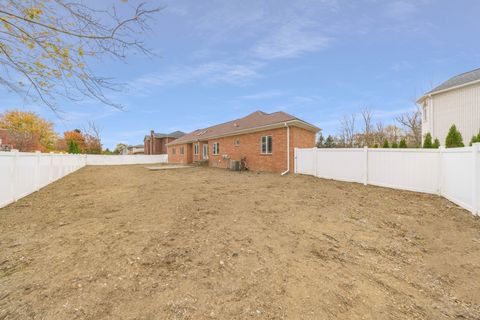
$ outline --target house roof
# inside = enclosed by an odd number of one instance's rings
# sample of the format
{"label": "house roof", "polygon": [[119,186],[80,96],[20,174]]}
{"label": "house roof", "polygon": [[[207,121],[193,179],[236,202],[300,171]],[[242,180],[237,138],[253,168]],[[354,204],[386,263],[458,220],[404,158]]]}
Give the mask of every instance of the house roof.
{"label": "house roof", "polygon": [[[166,137],[173,138],[179,138],[185,135],[185,133],[181,131],[175,131],[167,134],[165,133],[154,133],[154,137],[157,138],[168,138]],[[150,139],[150,135],[146,135],[145,138],[145,139],[149,140]]]}
{"label": "house roof", "polygon": [[168,145],[176,145],[186,143],[190,143],[195,141],[206,140],[218,137],[247,133],[244,131],[257,130],[264,128],[267,129],[278,124],[283,126],[285,122],[299,125],[307,129],[316,132],[320,129],[289,114],[282,112],[267,113],[260,111],[255,111],[247,116],[220,124],[205,128],[196,130],[183,136],[169,143]]}
{"label": "house roof", "polygon": [[423,100],[429,95],[431,95],[443,91],[470,84],[474,82],[480,81],[480,68],[474,70],[457,75],[449,79],[433,89],[421,97],[418,101],[419,103]]}

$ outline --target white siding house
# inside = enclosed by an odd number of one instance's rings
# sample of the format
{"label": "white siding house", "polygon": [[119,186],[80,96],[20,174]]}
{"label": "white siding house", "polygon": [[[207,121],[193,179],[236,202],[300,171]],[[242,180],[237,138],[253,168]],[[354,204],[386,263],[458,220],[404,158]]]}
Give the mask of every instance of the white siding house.
{"label": "white siding house", "polygon": [[444,145],[448,131],[454,123],[463,136],[465,145],[468,145],[472,136],[478,134],[480,129],[480,68],[472,71],[456,76],[443,83],[421,97],[417,102],[422,107],[422,133],[424,137],[426,133],[430,132],[433,138],[438,138],[441,144]]}

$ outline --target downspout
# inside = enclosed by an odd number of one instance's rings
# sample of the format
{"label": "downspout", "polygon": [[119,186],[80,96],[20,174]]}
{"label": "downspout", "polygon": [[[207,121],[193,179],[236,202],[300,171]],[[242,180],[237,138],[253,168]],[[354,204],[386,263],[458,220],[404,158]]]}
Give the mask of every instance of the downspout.
{"label": "downspout", "polygon": [[287,123],[285,123],[285,125],[287,129],[287,170],[281,173],[281,177],[282,176],[286,174],[290,171],[290,132],[289,127]]}

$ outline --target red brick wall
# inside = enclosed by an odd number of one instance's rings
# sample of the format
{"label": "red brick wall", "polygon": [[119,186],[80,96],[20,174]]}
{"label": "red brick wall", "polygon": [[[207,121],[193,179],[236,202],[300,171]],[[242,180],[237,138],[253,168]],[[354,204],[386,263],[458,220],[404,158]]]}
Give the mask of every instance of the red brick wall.
{"label": "red brick wall", "polygon": [[[192,155],[193,151],[191,142],[190,144],[185,144],[170,146],[168,146],[168,163],[185,164],[192,163],[193,158]],[[182,156],[180,153],[180,148],[183,147],[184,149],[184,153]],[[173,149],[175,149],[175,154],[173,154]]]}
{"label": "red brick wall", "polygon": [[153,141],[154,141],[153,146],[153,150],[150,150],[150,142],[151,136],[150,139],[146,139],[144,140],[144,144],[145,154],[166,154],[168,153],[167,146],[168,143],[173,141],[177,138],[170,137],[162,138],[154,138]]}
{"label": "red brick wall", "polygon": [[[209,148],[209,166],[213,167],[228,168],[230,160],[240,160],[243,155],[246,159],[248,168],[253,171],[282,172],[287,169],[287,131],[286,127],[258,132],[210,140],[207,142],[199,142],[199,155],[193,155],[193,143],[168,147],[168,155],[170,163],[189,163],[196,161],[202,160],[202,149],[204,144],[208,144]],[[290,169],[293,173],[294,163],[294,148],[311,148],[315,146],[315,133],[307,130],[296,127],[290,127]],[[264,136],[272,136],[272,154],[261,154],[261,138]],[[219,142],[219,155],[213,155],[213,143]],[[179,152],[181,146],[185,146],[185,155],[181,156]],[[172,147],[176,148],[176,155],[172,154]],[[239,145],[234,144],[237,139],[240,141]]]}
{"label": "red brick wall", "polygon": [[[240,160],[242,156],[245,156],[249,170],[256,171],[279,172],[286,170],[286,128],[279,128],[265,131],[217,139],[209,140],[209,165],[213,167],[228,168],[230,160]],[[272,135],[272,154],[261,154],[261,136]],[[219,141],[219,155],[213,155],[213,144]],[[241,142],[238,146],[234,144],[237,139]],[[223,157],[227,155],[227,160]]]}
{"label": "red brick wall", "polygon": [[297,127],[290,127],[290,144],[291,142],[290,149],[290,173],[294,173],[294,148],[311,148],[315,147],[316,143],[316,133]]}

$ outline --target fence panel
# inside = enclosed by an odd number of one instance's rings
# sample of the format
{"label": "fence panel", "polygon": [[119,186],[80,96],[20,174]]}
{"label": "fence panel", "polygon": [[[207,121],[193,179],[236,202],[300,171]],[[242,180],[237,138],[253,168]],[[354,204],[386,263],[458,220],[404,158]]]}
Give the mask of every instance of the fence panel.
{"label": "fence panel", "polygon": [[87,165],[118,165],[139,164],[168,163],[168,155],[163,154],[161,155],[86,155],[86,161]]}
{"label": "fence panel", "polygon": [[87,165],[116,165],[139,164],[166,163],[168,160],[168,155],[83,155],[43,153],[27,153],[26,152],[0,152],[0,208],[38,190],[43,187]]}
{"label": "fence panel", "polygon": [[0,151],[0,208],[12,202],[14,198],[14,184],[13,182],[15,179],[14,175],[15,157],[14,153],[7,152],[3,152],[4,156]]}
{"label": "fence panel", "polygon": [[446,149],[442,156],[442,165],[443,169],[442,180],[442,195],[448,199],[471,211],[473,210],[473,194],[472,189],[474,182],[473,157],[472,158],[473,148]]}
{"label": "fence panel", "polygon": [[316,159],[316,176],[318,177],[339,180],[339,181],[356,182],[363,183],[365,178],[365,154],[363,149],[357,149],[355,149],[313,149],[317,152]]}
{"label": "fence panel", "polygon": [[438,150],[413,149],[400,150],[402,149],[368,149],[368,184],[386,187],[420,192],[433,193],[435,194],[439,192],[439,154]]}
{"label": "fence panel", "polygon": [[369,184],[398,189],[437,194],[441,195],[475,214],[480,214],[480,142],[471,147],[451,149],[345,149],[295,149],[295,173],[307,174],[329,179]]}

